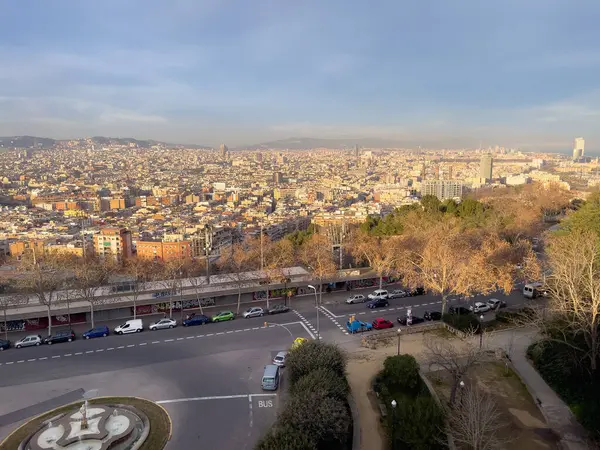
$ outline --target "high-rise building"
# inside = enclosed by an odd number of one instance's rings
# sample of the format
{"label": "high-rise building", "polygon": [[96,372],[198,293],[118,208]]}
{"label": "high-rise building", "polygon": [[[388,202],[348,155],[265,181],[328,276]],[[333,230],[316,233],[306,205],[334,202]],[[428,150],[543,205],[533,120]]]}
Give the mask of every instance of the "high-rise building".
{"label": "high-rise building", "polygon": [[225,144],[221,144],[220,147],[220,154],[222,158],[227,158],[228,151],[229,151],[227,146]]}
{"label": "high-rise building", "polygon": [[442,201],[448,199],[461,198],[463,193],[463,184],[461,181],[439,180],[430,180],[426,181],[423,181],[421,185],[421,192],[422,196],[429,195],[433,195]]}
{"label": "high-rise building", "polygon": [[480,164],[480,178],[487,180],[492,180],[493,162],[493,156],[489,153],[485,154],[481,157]]}
{"label": "high-rise building", "polygon": [[573,148],[573,160],[576,160],[581,158],[585,155],[584,154],[585,141],[583,137],[577,137],[579,138],[575,138]]}
{"label": "high-rise building", "polygon": [[258,163],[262,163],[263,159],[263,154],[259,152],[259,153],[256,154],[256,160]]}
{"label": "high-rise building", "polygon": [[94,235],[94,248],[96,255],[102,258],[107,257],[111,257],[118,262],[120,262],[132,256],[132,243],[130,231],[124,228],[102,228],[99,234]]}
{"label": "high-rise building", "polygon": [[282,173],[280,172],[274,172],[273,176],[273,180],[276,185],[278,185],[282,183]]}
{"label": "high-rise building", "polygon": [[354,155],[357,159],[360,155],[359,145],[355,145],[354,154]]}

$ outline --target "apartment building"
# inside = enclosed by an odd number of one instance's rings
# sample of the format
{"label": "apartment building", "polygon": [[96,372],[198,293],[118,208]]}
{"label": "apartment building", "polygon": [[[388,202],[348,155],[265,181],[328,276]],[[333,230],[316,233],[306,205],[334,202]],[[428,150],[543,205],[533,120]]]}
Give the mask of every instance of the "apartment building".
{"label": "apartment building", "polygon": [[187,240],[183,241],[175,241],[171,242],[159,241],[140,241],[136,242],[137,254],[139,258],[149,259],[166,262],[175,260],[190,259],[192,254],[190,241]]}
{"label": "apartment building", "polygon": [[120,262],[132,256],[132,243],[130,231],[124,228],[110,228],[102,228],[98,234],[94,235],[94,248],[96,255],[102,258],[107,257],[111,257]]}

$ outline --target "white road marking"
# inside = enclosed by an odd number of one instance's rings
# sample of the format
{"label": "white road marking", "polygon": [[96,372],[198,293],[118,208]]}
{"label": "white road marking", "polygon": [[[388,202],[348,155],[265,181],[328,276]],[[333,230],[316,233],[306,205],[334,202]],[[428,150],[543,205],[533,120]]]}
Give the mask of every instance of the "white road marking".
{"label": "white road marking", "polygon": [[253,412],[252,397],[248,396],[249,404],[249,425],[251,429],[253,426]]}
{"label": "white road marking", "polygon": [[193,339],[196,337],[192,336],[188,336],[188,337],[185,338],[187,339]]}
{"label": "white road marking", "polygon": [[223,332],[220,332],[216,333],[216,335],[222,335],[225,333]]}
{"label": "white road marking", "polygon": [[315,339],[315,336],[308,328],[304,323],[305,322],[300,322],[301,327],[302,326],[312,339]]}
{"label": "white road marking", "polygon": [[210,334],[206,334],[207,337],[215,335],[212,333],[208,333]]}
{"label": "white road marking", "polygon": [[239,330],[235,330],[236,334],[237,332],[241,332],[244,330],[237,329]]}
{"label": "white road marking", "polygon": [[84,353],[88,354],[93,353],[95,352],[92,350],[91,351],[87,351]]}
{"label": "white road marking", "polygon": [[4,364],[9,365],[13,364],[13,362],[7,362]]}
{"label": "white road marking", "polygon": [[59,355],[55,355],[57,356],[52,356],[52,359],[56,359],[62,357]]}
{"label": "white road marking", "polygon": [[153,341],[150,343],[154,344],[158,344],[161,342],[159,341]]}
{"label": "white road marking", "polygon": [[38,359],[36,358],[31,358],[33,359],[29,359],[26,361],[31,362],[35,361]]}
{"label": "white road marking", "polygon": [[47,357],[41,357],[37,359],[41,360],[46,360],[49,358]]}
{"label": "white road marking", "polygon": [[131,345],[127,345],[127,348],[131,348],[136,346],[133,344],[129,344]]}
{"label": "white road marking", "polygon": [[17,363],[23,363],[26,361],[22,360],[18,360],[20,361],[17,361]]}
{"label": "white road marking", "polygon": [[250,328],[247,328],[242,331],[250,331]]}
{"label": "white road marking", "polygon": [[177,338],[177,342],[178,341],[184,340],[184,338]]}
{"label": "white road marking", "polygon": [[157,401],[156,403],[161,404],[166,404],[188,402],[196,401],[219,400],[238,399],[243,398],[247,398],[251,399],[254,397],[274,397],[278,395],[274,393],[272,394],[247,394],[233,395],[215,396],[197,397],[185,398],[166,400]]}
{"label": "white road marking", "polygon": [[256,330],[260,329],[260,327],[253,327],[252,330]]}
{"label": "white road marking", "polygon": [[105,350],[110,351],[114,350],[115,349],[111,347],[112,348],[108,348]]}
{"label": "white road marking", "polygon": [[172,342],[175,340],[173,339],[165,339],[164,342]]}
{"label": "white road marking", "polygon": [[[64,354],[63,356],[65,357],[69,357],[73,355],[70,353],[68,354]],[[79,353],[77,354],[84,354],[81,352]]]}
{"label": "white road marking", "polygon": [[196,338],[200,338],[204,337],[204,335],[197,335]]}
{"label": "white road marking", "polygon": [[102,352],[105,350],[103,349],[97,349],[96,352]]}
{"label": "white road marking", "polygon": [[233,331],[228,331],[225,333],[229,334],[233,333]]}
{"label": "white road marking", "polygon": [[122,346],[118,346],[117,349],[123,349],[126,347]]}

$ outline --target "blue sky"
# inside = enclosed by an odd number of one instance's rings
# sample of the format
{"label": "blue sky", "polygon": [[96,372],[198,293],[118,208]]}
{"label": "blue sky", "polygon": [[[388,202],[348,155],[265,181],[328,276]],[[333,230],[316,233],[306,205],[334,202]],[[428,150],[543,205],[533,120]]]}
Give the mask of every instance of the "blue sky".
{"label": "blue sky", "polygon": [[585,136],[588,148],[600,150],[600,0],[374,0],[281,1],[255,0],[48,0],[2,1],[0,36],[0,135],[33,134],[60,138],[93,135],[128,136],[180,142],[239,145],[293,136],[320,137],[375,137],[460,143],[469,146],[501,144],[531,149],[568,149],[574,136]]}

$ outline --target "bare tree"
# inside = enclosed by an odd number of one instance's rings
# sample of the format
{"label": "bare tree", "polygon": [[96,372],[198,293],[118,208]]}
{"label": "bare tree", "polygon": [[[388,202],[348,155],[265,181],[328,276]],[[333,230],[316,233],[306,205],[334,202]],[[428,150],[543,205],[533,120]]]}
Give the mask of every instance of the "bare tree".
{"label": "bare tree", "polygon": [[130,292],[129,296],[133,302],[133,318],[135,319],[137,315],[137,301],[142,293],[145,293],[148,284],[152,276],[152,262],[144,259],[136,258],[131,258],[125,261],[125,272],[128,276],[130,281]]}
{"label": "bare tree", "polygon": [[71,327],[71,311],[70,313],[71,302],[77,297],[73,289],[76,285],[76,280],[72,277],[67,277],[64,281],[62,285],[60,290],[57,295],[57,305],[65,305],[67,309],[67,315],[69,327]]}
{"label": "bare tree", "polygon": [[204,286],[208,285],[208,277],[201,277],[200,275],[203,270],[202,266],[198,264],[198,261],[194,261],[190,267],[187,272],[189,277],[188,280],[194,289],[195,296],[198,303],[201,315],[203,312],[202,297],[200,294],[200,288]]}
{"label": "bare tree", "polygon": [[383,281],[383,277],[389,275],[394,271],[399,253],[397,250],[398,238],[395,236],[388,237],[382,236],[372,236],[359,229],[353,236],[352,243],[350,250],[355,259],[359,261],[366,261],[371,268],[376,272],[379,278],[379,289],[382,289]]}
{"label": "bare tree", "polygon": [[182,281],[181,279],[184,275],[184,268],[187,262],[183,259],[179,258],[174,260],[168,261],[163,263],[160,270],[155,273],[158,283],[166,288],[169,294],[169,317],[172,318],[174,296],[181,291],[182,285]]}
{"label": "bare tree", "polygon": [[484,354],[483,350],[475,343],[472,332],[463,340],[454,339],[450,340],[431,336],[426,338],[424,344],[425,346],[424,355],[429,362],[429,366],[438,366],[448,372],[452,379],[450,398],[450,405],[453,406],[455,402],[457,389],[459,385],[471,367],[481,360]]}
{"label": "bare tree", "polygon": [[256,249],[261,247],[256,246],[252,239],[247,239],[241,242],[234,244],[231,249],[231,253],[227,255],[221,255],[217,263],[220,269],[229,280],[236,285],[238,295],[237,306],[237,314],[240,313],[242,289],[247,281],[247,272],[258,268],[260,264],[260,255],[256,253]]}
{"label": "bare tree", "polygon": [[[295,250],[292,242],[286,239],[274,242],[269,242],[264,252],[264,270],[269,284],[273,282],[283,282],[286,287],[289,280],[289,275],[286,270],[295,263]],[[269,308],[268,297],[268,285],[267,288],[267,309]]]}
{"label": "bare tree", "polygon": [[20,273],[17,279],[17,283],[19,290],[26,294],[32,295],[42,305],[46,308],[48,324],[48,334],[51,335],[52,329],[52,322],[51,318],[52,310],[58,299],[58,290],[62,287],[64,275],[66,271],[64,260],[56,255],[45,254],[37,255],[35,250],[30,254],[25,254],[19,265],[19,269]]}
{"label": "bare tree", "polygon": [[325,236],[315,234],[310,237],[308,241],[304,243],[300,250],[300,260],[310,271],[314,279],[318,280],[319,284],[319,304],[322,304],[322,286],[324,281],[335,275],[337,271],[336,266],[328,240]]}
{"label": "bare tree", "polygon": [[600,239],[593,231],[575,231],[565,234],[554,235],[549,238],[546,253],[549,268],[544,287],[550,295],[544,317],[538,316],[536,323],[540,325],[546,339],[560,342],[573,349],[582,361],[586,361],[591,372],[596,372],[600,354]]}
{"label": "bare tree", "polygon": [[492,397],[475,386],[468,385],[464,388],[464,392],[461,396],[461,400],[447,415],[447,429],[456,444],[461,448],[473,450],[492,450],[501,448],[509,441],[499,435],[508,425]]}
{"label": "bare tree", "polygon": [[12,285],[9,285],[8,292],[0,296],[0,307],[3,313],[4,331],[5,339],[8,340],[8,322],[7,318],[8,310],[22,305],[26,304],[28,300],[27,296],[19,292],[14,291],[11,289]]}
{"label": "bare tree", "polygon": [[101,260],[94,258],[87,258],[79,260],[74,269],[75,279],[73,290],[75,298],[87,302],[90,306],[90,317],[92,329],[95,325],[94,314],[96,306],[100,305],[106,302],[106,296],[97,295],[100,288],[108,282],[110,275],[113,270],[112,264],[107,260]]}

